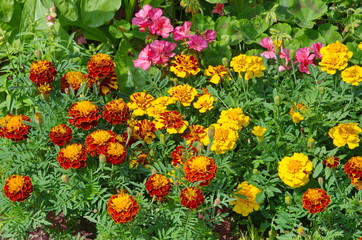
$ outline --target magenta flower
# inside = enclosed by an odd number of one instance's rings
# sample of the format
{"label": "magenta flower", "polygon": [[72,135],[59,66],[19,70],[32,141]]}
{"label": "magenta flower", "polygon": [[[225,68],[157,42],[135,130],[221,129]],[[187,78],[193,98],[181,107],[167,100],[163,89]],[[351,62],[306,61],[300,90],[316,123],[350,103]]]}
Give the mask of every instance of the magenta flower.
{"label": "magenta flower", "polygon": [[185,39],[185,38],[189,38],[190,28],[192,24],[191,22],[185,21],[183,26],[179,26],[174,29],[173,33],[174,39],[175,41],[179,41]]}
{"label": "magenta flower", "polygon": [[290,50],[285,48],[286,49],[282,48],[281,47],[280,58],[283,59],[284,59],[284,64],[279,66],[279,72],[281,71],[288,70],[292,67],[288,65],[290,64],[289,63],[291,59],[290,56]]}
{"label": "magenta flower", "polygon": [[146,45],[146,46],[139,54],[138,59],[134,60],[134,67],[139,67],[143,69],[143,70],[147,70],[150,66],[152,62],[150,57],[152,54],[152,52],[149,46],[150,45]]}
{"label": "magenta flower", "polygon": [[203,36],[195,35],[191,35],[187,44],[190,49],[193,49],[197,51],[201,51],[206,48],[208,47],[207,41],[206,40]]}
{"label": "magenta flower", "polygon": [[309,74],[308,65],[310,64],[315,66],[314,62],[313,62],[315,55],[310,53],[310,48],[308,47],[304,47],[306,48],[301,48],[297,50],[296,54],[296,58],[295,62],[298,62],[299,64],[298,68],[300,72],[303,72]]}
{"label": "magenta flower", "polygon": [[275,47],[274,47],[272,39],[269,37],[261,39],[260,44],[263,47],[268,49],[268,51],[266,51],[260,54],[262,56],[266,58],[266,59],[270,59],[272,58],[276,59],[275,51]]}
{"label": "magenta flower", "polygon": [[314,43],[311,45],[313,52],[314,53],[316,58],[321,59],[322,59],[322,55],[320,54],[320,50],[323,46],[323,44],[319,42],[315,43]]}
{"label": "magenta flower", "polygon": [[149,26],[149,30],[151,34],[155,34],[164,37],[162,38],[167,38],[169,35],[173,30],[174,29],[170,22],[170,21],[167,17],[161,16],[155,20],[151,26]]}
{"label": "magenta flower", "polygon": [[214,6],[214,10],[213,8],[212,13],[216,13],[222,16],[224,15],[224,4],[217,4]]}
{"label": "magenta flower", "polygon": [[204,37],[205,38],[207,43],[209,43],[215,40],[216,38],[216,31],[208,29],[209,30],[207,30],[203,33]]}
{"label": "magenta flower", "polygon": [[162,11],[160,8],[156,8],[154,9],[149,5],[147,4],[143,6],[143,7],[140,11],[135,14],[136,17],[132,18],[132,24],[135,25],[136,25],[144,30],[144,28],[151,26],[155,20],[162,16]]}

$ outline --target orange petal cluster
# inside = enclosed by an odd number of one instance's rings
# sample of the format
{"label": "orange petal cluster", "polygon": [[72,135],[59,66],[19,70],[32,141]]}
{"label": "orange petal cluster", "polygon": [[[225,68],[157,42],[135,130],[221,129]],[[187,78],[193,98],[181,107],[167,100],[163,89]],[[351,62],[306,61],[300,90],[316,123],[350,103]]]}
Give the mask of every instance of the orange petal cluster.
{"label": "orange petal cluster", "polygon": [[46,60],[41,60],[33,63],[30,68],[30,74],[29,79],[36,84],[37,87],[41,86],[45,84],[51,84],[54,80],[56,74],[56,70],[54,66],[50,61]]}
{"label": "orange petal cluster", "polygon": [[0,137],[4,138],[4,137],[16,142],[19,142],[27,138],[28,138],[28,134],[31,127],[23,123],[23,121],[25,121],[30,122],[30,118],[28,116],[22,115],[7,115],[7,116],[0,118]]}
{"label": "orange petal cluster", "polygon": [[18,175],[11,175],[13,176],[7,178],[5,182],[4,189],[5,196],[11,200],[11,201],[18,202],[25,201],[30,195],[33,191],[33,186],[30,177],[26,176]]}
{"label": "orange petal cluster", "polygon": [[183,133],[187,127],[188,126],[188,122],[183,120],[184,116],[180,113],[177,111],[165,111],[167,112],[160,113],[160,115],[155,120],[155,124],[157,129],[167,129],[167,132],[170,134]]}
{"label": "orange petal cluster", "polygon": [[197,155],[197,150],[195,147],[191,147],[191,145],[188,145],[187,148],[186,148],[181,145],[180,145],[176,147],[176,148],[171,154],[171,159],[172,157],[171,164],[175,166],[176,166],[179,164],[183,164],[189,159]]}
{"label": "orange petal cluster", "polygon": [[164,197],[170,192],[171,186],[171,182],[168,178],[163,175],[159,174],[154,174],[148,178],[145,184],[147,190],[151,197],[155,196],[162,199]]}
{"label": "orange petal cluster", "polygon": [[75,103],[69,108],[68,115],[69,117],[73,117],[67,121],[78,128],[82,128],[84,130],[89,130],[89,129],[98,125],[98,121],[100,117],[101,117],[99,113],[99,109],[96,105],[89,101],[83,101]]}
{"label": "orange petal cluster", "polygon": [[187,181],[192,182],[202,181],[199,186],[207,186],[210,182],[216,175],[217,169],[217,167],[213,159],[205,156],[194,156],[185,162],[184,167],[185,176]]}
{"label": "orange petal cluster", "polygon": [[119,99],[108,102],[104,107],[102,116],[108,123],[113,124],[117,124],[126,123],[128,120],[130,116],[130,111],[128,105],[122,100],[124,99]]}
{"label": "orange petal cluster", "polygon": [[304,194],[302,198],[303,209],[304,208],[310,213],[318,213],[323,211],[326,209],[330,202],[330,197],[327,193],[327,192],[322,189],[317,188],[315,189],[308,189]]}
{"label": "orange petal cluster", "polygon": [[67,170],[67,169],[71,168],[76,169],[82,168],[86,166],[87,155],[86,148],[82,145],[79,143],[75,143],[77,144],[70,144],[65,147],[60,149],[56,158],[60,166]]}
{"label": "orange petal cluster", "polygon": [[189,126],[187,131],[182,135],[182,138],[186,139],[186,143],[188,144],[192,144],[194,141],[198,141],[199,142],[206,137],[207,132],[205,127],[204,127],[200,125],[192,125],[190,126]]}
{"label": "orange petal cluster", "polygon": [[353,157],[345,164],[344,169],[348,177],[351,179],[353,185],[354,184],[355,185],[357,189],[361,190],[362,188],[362,157],[358,156],[354,157]]}
{"label": "orange petal cluster", "polygon": [[115,65],[112,59],[109,55],[101,53],[95,54],[97,55],[92,56],[88,62],[88,66],[89,76],[96,79],[99,78],[103,79],[104,78],[108,77],[113,74],[115,69]]}
{"label": "orange petal cluster", "polygon": [[87,79],[83,73],[76,71],[69,71],[71,72],[67,72],[61,79],[61,92],[65,92],[65,89],[72,87],[75,92],[79,89],[82,84],[82,83],[87,82]]}
{"label": "orange petal cluster", "polygon": [[125,223],[131,221],[133,218],[138,212],[139,208],[139,206],[136,200],[130,195],[126,193],[122,192],[121,193],[111,196],[108,202],[107,207],[107,211],[115,223]]}
{"label": "orange petal cluster", "polygon": [[180,191],[181,204],[186,207],[190,209],[195,209],[199,207],[203,202],[204,204],[204,196],[200,188],[194,187],[188,187]]}
{"label": "orange petal cluster", "polygon": [[339,164],[339,158],[335,156],[330,156],[326,158],[325,158],[322,163],[328,167],[329,168],[333,168],[338,166]]}
{"label": "orange petal cluster", "polygon": [[134,130],[133,135],[136,139],[145,141],[149,145],[156,136],[155,133],[156,129],[155,124],[151,121],[147,119],[143,119],[145,120],[138,120],[134,126]]}
{"label": "orange petal cluster", "polygon": [[107,153],[109,143],[111,142],[115,142],[117,136],[113,131],[109,130],[96,130],[87,136],[85,140],[85,145],[88,153],[94,156]]}
{"label": "orange petal cluster", "polygon": [[50,141],[56,145],[61,146],[63,146],[67,144],[72,138],[72,129],[66,125],[64,124],[60,124],[54,127],[53,127],[49,133],[49,137]]}
{"label": "orange petal cluster", "polygon": [[123,144],[122,144],[118,142],[109,142],[105,153],[103,154],[107,157],[106,158],[107,163],[112,163],[110,164],[116,165],[121,163],[124,162],[127,156],[127,152],[126,149]]}

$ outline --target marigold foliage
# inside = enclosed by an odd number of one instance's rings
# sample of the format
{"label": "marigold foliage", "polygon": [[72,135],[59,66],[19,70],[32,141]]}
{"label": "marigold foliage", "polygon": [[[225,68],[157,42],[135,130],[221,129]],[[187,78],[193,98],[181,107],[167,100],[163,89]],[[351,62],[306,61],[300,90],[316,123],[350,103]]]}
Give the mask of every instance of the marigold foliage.
{"label": "marigold foliage", "polygon": [[317,188],[315,189],[308,189],[304,194],[302,198],[302,202],[303,206],[308,212],[314,214],[314,213],[318,213],[324,211],[330,203],[330,197],[327,193],[327,192],[322,189]]}
{"label": "marigold foliage", "polygon": [[17,175],[11,175],[13,176],[7,178],[5,182],[4,189],[4,193],[7,198],[14,202],[18,202],[25,201],[30,195],[33,191],[33,187],[31,179],[27,176]]}
{"label": "marigold foliage", "polygon": [[[257,194],[261,192],[261,190],[246,181],[244,181],[237,186],[237,189],[235,193],[234,191],[233,197],[236,198],[236,201],[231,201],[230,204],[235,205],[232,210],[244,216],[248,216],[251,212],[259,210],[260,206],[260,204],[256,202],[256,198]],[[246,198],[240,197],[237,195],[241,195],[245,197]]]}
{"label": "marigold foliage", "polygon": [[333,144],[338,147],[341,147],[346,145],[347,144],[349,149],[353,149],[359,146],[360,138],[359,140],[359,135],[362,131],[362,130],[359,126],[358,128],[358,123],[341,123],[329,130],[328,134],[333,140]]}

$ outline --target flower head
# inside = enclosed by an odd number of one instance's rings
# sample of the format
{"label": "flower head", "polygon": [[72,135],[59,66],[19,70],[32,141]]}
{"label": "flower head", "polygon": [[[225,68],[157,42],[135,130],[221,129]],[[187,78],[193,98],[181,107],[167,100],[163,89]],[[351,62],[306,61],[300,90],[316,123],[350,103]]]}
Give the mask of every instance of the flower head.
{"label": "flower head", "polygon": [[230,128],[237,131],[241,130],[242,128],[248,126],[250,122],[250,117],[246,116],[243,112],[243,110],[239,107],[237,108],[230,108],[221,112],[219,119],[217,123],[226,125]]}
{"label": "flower head", "polygon": [[106,149],[104,153],[104,154],[106,158],[106,162],[115,165],[119,164],[125,161],[125,160],[127,156],[127,151],[124,145],[118,142],[108,142]]}
{"label": "flower head", "polygon": [[291,61],[290,52],[290,50],[285,48],[281,48],[280,54],[280,58],[283,59],[284,59],[283,64],[278,67],[279,72],[281,71],[288,70],[292,68],[292,66],[289,66],[289,62]]}
{"label": "flower head", "polygon": [[198,98],[198,99],[193,105],[197,110],[198,108],[200,113],[204,113],[208,110],[210,110],[214,108],[213,103],[215,99],[209,94],[203,94],[203,95]]}
{"label": "flower head", "polygon": [[97,55],[92,56],[88,62],[88,67],[89,75],[91,78],[98,79],[102,79],[110,76],[114,73],[115,67],[115,65],[112,59],[109,55],[101,53],[95,54]]}
{"label": "flower head", "polygon": [[167,195],[169,194],[171,187],[171,182],[166,176],[159,174],[154,174],[148,178],[145,184],[146,186],[146,188],[151,197],[155,196],[160,199],[161,199]]}
{"label": "flower head", "polygon": [[194,187],[188,187],[180,191],[181,204],[186,207],[190,209],[195,209],[199,207],[204,201],[204,196],[200,188]]}
{"label": "flower head", "polygon": [[278,163],[279,165],[278,170],[278,174],[282,181],[287,185],[293,188],[297,188],[306,185],[309,181],[309,175],[313,168],[313,163],[309,160],[307,156],[302,153],[295,153],[290,157],[285,157]]}
{"label": "flower head", "polygon": [[66,125],[64,124],[59,124],[51,129],[49,133],[49,137],[50,141],[56,145],[61,146],[63,146],[70,142],[70,141],[72,138],[72,129]]}
{"label": "flower head", "polygon": [[69,119],[68,118],[68,122],[78,128],[82,128],[84,130],[89,130],[89,129],[98,125],[98,119],[101,117],[99,113],[99,109],[96,105],[89,101],[82,101],[80,102],[75,103],[69,108],[68,115],[68,116],[73,118]]}
{"label": "flower head", "polygon": [[204,71],[204,75],[207,76],[211,76],[209,80],[211,83],[218,84],[221,82],[219,81],[230,80],[231,78],[231,77],[228,72],[228,69],[223,65],[219,65],[215,67],[209,65],[207,69]]}
{"label": "flower head", "polygon": [[[261,57],[253,56],[249,56],[241,54],[239,56],[233,57],[230,63],[230,65],[233,69],[235,72],[239,73],[240,78],[243,78],[246,80],[252,79],[254,77],[261,77],[262,75],[262,71],[266,69],[266,68]],[[244,78],[242,73],[244,73],[245,72]]]}
{"label": "flower head", "polygon": [[320,54],[320,50],[324,45],[322,43],[318,42],[317,43],[313,43],[311,46],[311,47],[316,58],[321,59],[322,59],[322,55]]}
{"label": "flower head", "polygon": [[308,66],[311,65],[315,66],[314,61],[315,54],[311,54],[310,52],[310,48],[308,47],[304,47],[306,48],[301,48],[297,50],[295,58],[296,58],[296,62],[298,62],[299,63],[298,68],[300,72],[303,72],[309,74]]}
{"label": "flower head", "polygon": [[153,117],[153,118],[157,118],[161,112],[162,113],[165,112],[167,109],[168,105],[172,104],[176,102],[176,100],[168,96],[163,96],[153,100],[151,103],[151,108],[150,106],[147,110],[147,115]]}
{"label": "flower head", "polygon": [[128,103],[130,110],[133,110],[133,115],[136,116],[142,116],[146,114],[146,111],[152,104],[153,99],[154,101],[154,97],[151,95],[144,92],[135,92],[137,93],[133,93],[130,97],[130,103]]}
{"label": "flower head", "polygon": [[355,185],[357,189],[361,190],[362,188],[362,157],[358,156],[354,157],[353,157],[345,164],[344,169],[348,177],[351,179],[353,185],[354,184]]}
{"label": "flower head", "polygon": [[185,21],[183,26],[179,26],[174,29],[173,33],[174,39],[175,41],[179,41],[185,39],[185,38],[189,38],[190,28],[192,24],[191,22],[187,21]]}
{"label": "flower head", "polygon": [[330,156],[326,158],[321,162],[329,168],[333,168],[338,166],[339,164],[339,160],[341,160],[337,157],[335,156]]}
{"label": "flower head", "polygon": [[183,84],[181,85],[177,85],[173,87],[170,88],[168,92],[173,100],[178,101],[184,106],[190,106],[192,101],[194,100],[194,98],[197,94],[197,90],[191,86],[187,84]]}
{"label": "flower head", "polygon": [[205,138],[207,134],[206,128],[200,125],[191,125],[187,128],[189,129],[182,135],[182,138],[186,139],[186,144],[190,144],[194,142],[195,141],[201,142],[201,140]]}
{"label": "flower head", "polygon": [[343,81],[350,84],[354,86],[358,86],[362,80],[362,67],[358,66],[359,65],[354,65],[354,66],[347,68],[341,72],[341,76]]}
{"label": "flower head", "polygon": [[142,29],[143,29],[152,25],[153,21],[154,21],[160,17],[161,17],[163,13],[161,9],[159,8],[154,8],[150,5],[147,4],[143,6],[143,7],[140,11],[136,13],[134,18],[132,18],[132,24],[135,25],[136,25]]}
{"label": "flower head", "polygon": [[[238,185],[236,192],[233,193],[235,199],[236,197],[236,201],[231,201],[230,203],[231,205],[235,205],[233,209],[236,212],[243,215],[244,216],[248,216],[251,212],[259,210],[260,206],[260,204],[256,202],[256,195],[262,191],[258,188],[250,184],[249,185],[247,181],[244,181]],[[238,195],[242,195],[244,197],[239,197]]]}
{"label": "flower head", "polygon": [[214,9],[213,7],[212,13],[216,13],[222,16],[225,14],[224,11],[224,4],[215,4]]}
{"label": "flower head", "polygon": [[176,147],[176,148],[171,154],[171,159],[172,157],[171,163],[173,166],[177,166],[179,164],[183,164],[189,159],[197,155],[197,150],[195,147],[191,147],[191,145],[187,145],[187,147],[186,148],[181,145],[180,145]]}
{"label": "flower head", "polygon": [[65,147],[60,149],[56,158],[60,166],[67,170],[67,169],[71,168],[76,169],[82,168],[86,166],[87,155],[86,148],[82,145],[79,143],[75,143],[77,144],[70,144]]}
{"label": "flower head", "polygon": [[208,145],[212,143],[212,144],[210,149],[213,151],[217,154],[224,154],[227,150],[231,150],[235,147],[237,139],[238,139],[238,133],[227,125],[223,124],[213,124],[208,128],[210,129],[214,129],[214,133],[213,140],[212,142],[211,139],[207,134],[204,139],[201,140],[204,145]]}
{"label": "flower head", "polygon": [[194,156],[185,162],[184,167],[185,176],[187,181],[191,182],[195,182],[202,181],[199,186],[205,186],[209,185],[210,181],[216,176],[217,168],[217,167],[213,159],[205,156]]}
{"label": "flower head", "polygon": [[57,73],[56,70],[54,66],[50,61],[46,60],[41,60],[33,63],[30,68],[30,74],[29,79],[33,82],[38,86],[45,84],[45,83],[50,84],[53,82],[55,77]]}
{"label": "flower head", "polygon": [[330,129],[328,133],[329,135],[333,140],[333,144],[338,147],[342,147],[343,146],[348,145],[349,149],[353,149],[359,146],[360,138],[359,140],[359,135],[362,131],[362,130],[359,126],[358,128],[358,123],[342,123]]}
{"label": "flower head", "polygon": [[304,194],[302,198],[303,209],[304,208],[310,213],[315,214],[313,213],[318,213],[323,211],[326,209],[330,202],[330,197],[327,193],[327,192],[322,189],[317,188],[315,189],[308,189]]}
{"label": "flower head", "polygon": [[7,178],[5,182],[4,189],[4,193],[7,198],[14,202],[18,202],[25,201],[30,195],[33,191],[33,187],[31,179],[27,176],[17,175],[11,175],[13,176]]}
{"label": "flower head", "polygon": [[125,223],[131,221],[136,214],[138,213],[139,207],[139,206],[136,200],[130,195],[124,192],[121,192],[121,193],[114,195],[111,196],[107,204],[107,211],[110,216],[115,223]]}
{"label": "flower head", "polygon": [[177,55],[174,60],[171,61],[170,70],[170,71],[175,73],[177,77],[184,78],[185,78],[191,75],[196,75],[200,70],[200,66],[196,58],[190,55]]}
{"label": "flower head", "polygon": [[214,30],[208,29],[202,33],[204,38],[205,38],[206,42],[209,43],[213,42],[216,38],[216,31]]}
{"label": "flower head", "polygon": [[195,35],[191,35],[190,34],[189,39],[187,42],[188,47],[191,49],[193,49],[200,52],[201,51],[204,49],[206,49],[208,47],[208,43],[207,42],[203,36]]}
{"label": "flower head", "polygon": [[342,70],[347,67],[349,59],[352,57],[353,53],[343,44],[338,41],[335,42],[337,43],[332,43],[320,49],[320,54],[322,55],[322,59],[319,63],[320,66],[322,71],[326,71],[329,74],[333,75],[335,74],[337,70]]}
{"label": "flower head", "polygon": [[65,92],[65,89],[72,87],[72,89],[76,92],[80,87],[83,83],[87,82],[87,79],[83,73],[75,71],[69,71],[71,72],[67,72],[61,79],[61,92]]}
{"label": "flower head", "polygon": [[109,130],[96,130],[87,136],[85,140],[85,145],[87,149],[87,152],[93,156],[99,155],[102,154],[106,154],[108,146],[110,142],[115,142],[116,140],[116,135],[113,131]]}
{"label": "flower head", "polygon": [[297,124],[298,123],[305,119],[304,118],[302,114],[306,113],[308,111],[308,107],[302,103],[296,104],[298,103],[294,102],[292,108],[291,108],[289,113],[291,116],[293,122]]}
{"label": "flower head", "polygon": [[167,129],[167,132],[170,134],[183,133],[187,127],[188,125],[188,121],[183,121],[184,116],[180,113],[177,111],[167,111],[162,113],[154,120],[156,128],[157,129]]}
{"label": "flower head", "polygon": [[258,137],[259,137],[263,136],[266,131],[266,128],[264,127],[259,126],[255,126],[251,132],[252,132],[252,134]]}
{"label": "flower head", "polygon": [[114,100],[109,102],[104,106],[102,115],[105,120],[109,123],[114,125],[115,124],[120,124],[125,123],[129,120],[130,116],[130,111],[128,105],[120,98],[121,99]]}
{"label": "flower head", "polygon": [[23,123],[24,122],[30,122],[30,118],[28,116],[22,115],[7,115],[7,116],[0,118],[0,137],[4,137],[13,141],[18,142],[22,141],[28,138],[28,134],[31,127],[30,126]]}
{"label": "flower head", "polygon": [[136,139],[145,141],[148,144],[150,144],[156,136],[155,133],[156,129],[155,124],[151,121],[147,119],[143,119],[145,120],[138,120],[134,126],[134,130],[133,135]]}
{"label": "flower head", "polygon": [[165,38],[169,37],[169,35],[174,29],[170,22],[170,21],[167,17],[161,16],[153,21],[152,24],[153,25],[148,26],[150,33],[153,34],[160,36],[163,38]]}
{"label": "flower head", "polygon": [[262,56],[266,58],[266,59],[270,59],[272,58],[276,59],[275,48],[274,43],[273,45],[273,40],[269,37],[261,39],[261,40],[259,44],[263,47],[269,50],[259,54]]}

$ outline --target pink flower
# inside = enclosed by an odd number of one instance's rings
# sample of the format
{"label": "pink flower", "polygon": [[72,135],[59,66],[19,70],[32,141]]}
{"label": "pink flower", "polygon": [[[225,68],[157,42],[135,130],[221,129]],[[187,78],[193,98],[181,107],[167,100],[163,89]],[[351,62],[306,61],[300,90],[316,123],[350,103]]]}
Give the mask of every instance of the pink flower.
{"label": "pink flower", "polygon": [[214,10],[213,8],[212,13],[216,13],[222,16],[224,15],[224,4],[217,4],[214,6]]}
{"label": "pink flower", "polygon": [[288,49],[281,48],[280,57],[280,58],[285,59],[285,63],[284,64],[279,66],[279,72],[281,71],[288,70],[292,67],[290,66],[288,66],[291,59],[290,56],[290,50]]}
{"label": "pink flower", "polygon": [[268,51],[266,51],[260,54],[260,55],[266,57],[264,58],[269,59],[273,58],[276,59],[275,51],[275,47],[274,47],[272,39],[269,37],[261,39],[260,44],[263,47],[268,49]]}
{"label": "pink flower", "polygon": [[310,53],[310,48],[308,47],[304,47],[306,48],[301,48],[297,50],[296,54],[296,58],[295,62],[299,62],[299,66],[298,67],[300,72],[303,72],[309,74],[308,65],[310,64],[315,66],[314,62],[313,62],[315,55]]}
{"label": "pink flower", "polygon": [[177,44],[162,40],[156,40],[150,44],[150,47],[152,51],[151,58],[153,64],[157,64],[161,65],[166,63],[170,60],[168,59],[171,58],[175,56],[175,53],[171,53],[177,46]]}
{"label": "pink flower", "polygon": [[151,59],[150,57],[152,54],[152,52],[149,46],[150,45],[146,45],[146,46],[140,53],[138,57],[138,59],[134,60],[134,67],[140,67],[144,70],[146,70],[150,67],[151,63]]}
{"label": "pink flower", "polygon": [[187,44],[190,49],[193,49],[197,51],[201,51],[206,48],[208,47],[208,46],[207,42],[203,36],[195,35],[191,35]]}
{"label": "pink flower", "polygon": [[149,25],[149,30],[151,34],[155,34],[164,37],[162,38],[167,38],[169,35],[173,30],[174,29],[170,22],[170,20],[166,17],[163,16],[156,19],[150,27]]}
{"label": "pink flower", "polygon": [[153,9],[150,5],[147,4],[143,6],[143,7],[139,12],[134,15],[137,17],[132,18],[132,24],[135,25],[139,26],[140,28],[144,28],[148,27],[157,19],[162,16],[162,10],[158,8]]}
{"label": "pink flower", "polygon": [[321,59],[322,59],[322,55],[320,54],[320,50],[323,46],[323,44],[319,42],[315,43],[314,43],[311,45],[313,52],[314,53],[316,58]]}
{"label": "pink flower", "polygon": [[190,28],[192,24],[191,22],[185,21],[183,26],[179,26],[174,29],[173,33],[174,39],[175,41],[179,41],[189,37]]}
{"label": "pink flower", "polygon": [[206,38],[207,43],[209,43],[215,40],[216,38],[216,31],[208,29],[209,30],[207,30],[203,33],[205,40]]}

